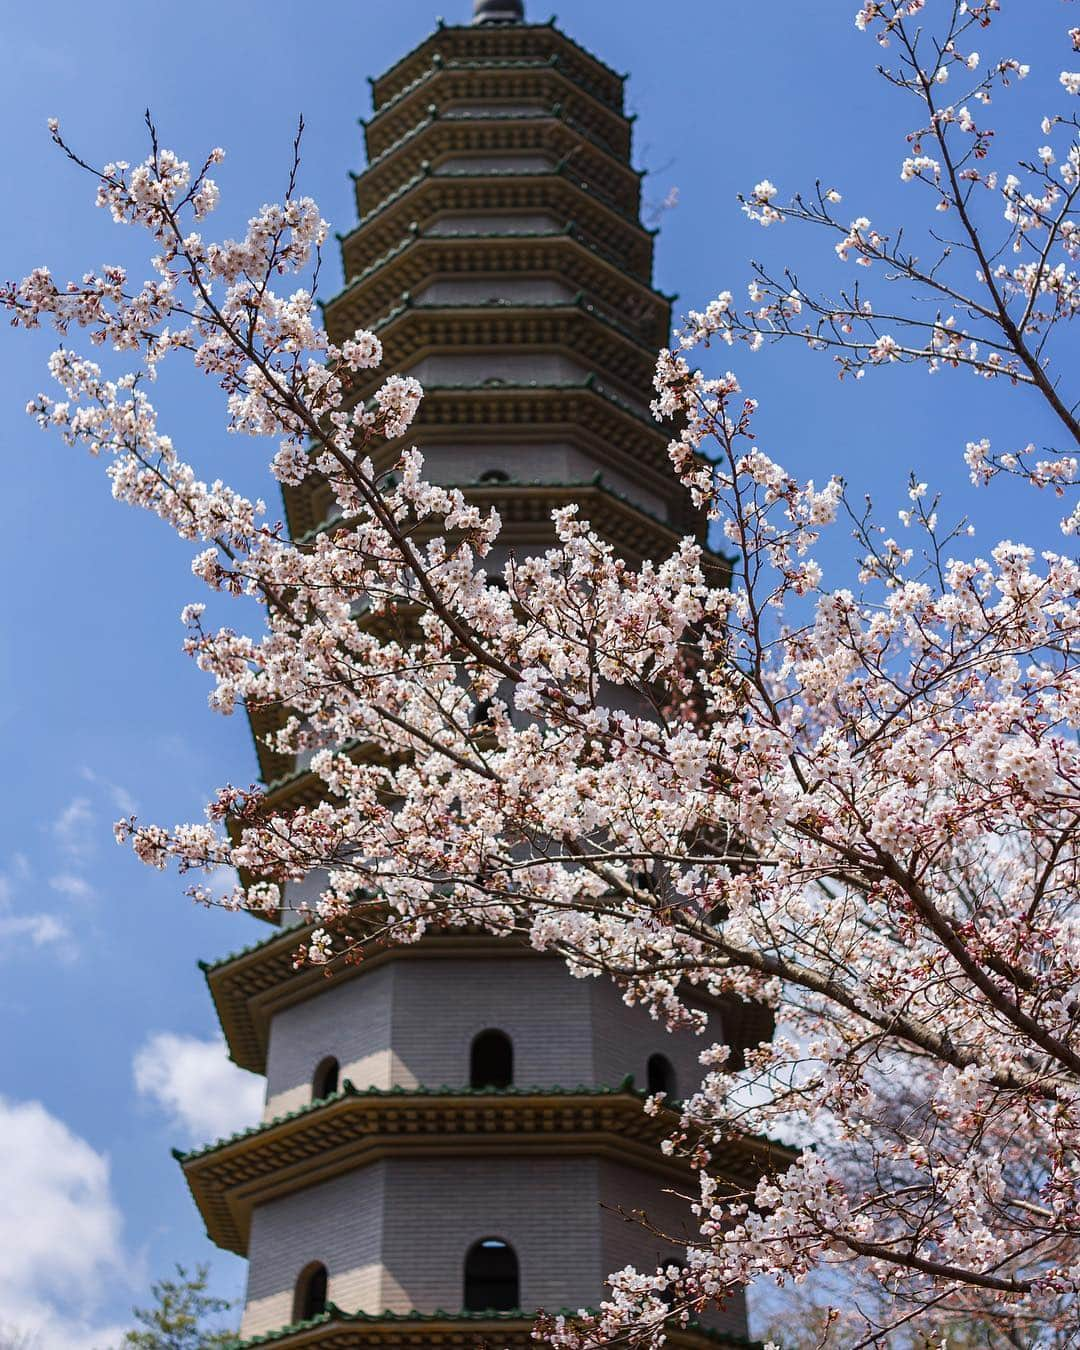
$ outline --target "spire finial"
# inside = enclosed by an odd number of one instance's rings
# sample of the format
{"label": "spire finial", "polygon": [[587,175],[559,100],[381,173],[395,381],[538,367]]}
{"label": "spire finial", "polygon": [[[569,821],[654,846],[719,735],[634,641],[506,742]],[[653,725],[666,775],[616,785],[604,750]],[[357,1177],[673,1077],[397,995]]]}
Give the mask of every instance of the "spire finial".
{"label": "spire finial", "polygon": [[473,20],[474,25],[501,23],[523,23],[525,18],[524,0],[474,0],[473,9],[474,13]]}

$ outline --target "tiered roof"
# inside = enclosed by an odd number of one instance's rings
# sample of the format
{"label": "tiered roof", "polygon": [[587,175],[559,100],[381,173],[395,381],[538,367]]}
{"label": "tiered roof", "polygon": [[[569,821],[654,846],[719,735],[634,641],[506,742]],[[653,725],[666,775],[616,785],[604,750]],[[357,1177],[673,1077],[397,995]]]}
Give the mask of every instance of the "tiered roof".
{"label": "tiered roof", "polygon": [[[360,328],[375,328],[384,343],[387,369],[404,372],[435,362],[411,437],[426,449],[489,448],[496,466],[500,452],[532,450],[529,472],[458,481],[470,500],[501,514],[503,542],[523,554],[551,543],[551,510],[570,501],[632,562],[667,556],[687,532],[704,539],[705,522],[670,474],[667,431],[654,422],[648,406],[655,351],[669,337],[671,300],[652,286],[653,233],[640,222],[641,176],[630,164],[632,120],[624,111],[622,77],[551,24],[442,25],[371,85],[375,112],[363,125],[369,167],[354,180],[359,224],[340,239],[346,285],[324,308],[326,328],[338,343]],[[381,1158],[421,1154],[503,1156],[584,1154],[618,1160],[685,1185],[688,1165],[658,1149],[677,1121],[673,1110],[647,1116],[630,1080],[618,1085],[471,1091],[446,1087],[362,1091],[347,1081],[335,1095],[194,1152],[177,1155],[214,1242],[244,1254],[254,1207]],[[234,1061],[263,1073],[274,1014],[325,989],[323,971],[293,966],[305,930],[292,928],[203,969]],[[323,1316],[244,1343],[326,1350],[348,1347],[533,1346],[531,1314],[359,1314],[330,1306]],[[386,961],[469,957],[544,960],[524,943],[476,932],[448,932],[375,954],[337,976],[357,979]],[[321,780],[261,743],[286,713],[270,708],[251,711],[269,806],[280,809],[319,801]],[[332,522],[329,488],[315,476],[284,492],[289,530],[301,546]],[[785,1154],[769,1141],[737,1138],[717,1162],[734,1184],[748,1184]],[[733,1045],[755,1043],[772,1029],[767,1009],[709,999]],[[596,468],[584,475],[545,473],[544,452],[552,444],[571,448],[566,462]],[[746,1342],[691,1327],[667,1337],[676,1348]],[[394,461],[401,447],[393,443],[379,450],[380,465]],[[371,397],[373,383],[356,387],[355,398]],[[370,750],[360,744],[342,748],[358,758]]]}
{"label": "tiered roof", "polygon": [[[664,1155],[659,1144],[678,1127],[677,1111],[667,1108],[648,1114],[641,1108],[645,1097],[628,1079],[616,1087],[428,1088],[358,1089],[347,1079],[338,1093],[196,1151],[176,1153],[213,1242],[227,1250],[246,1255],[252,1212],[257,1205],[322,1183],[335,1176],[388,1157],[490,1157],[586,1156],[602,1158],[663,1177],[672,1185],[688,1185],[691,1169],[685,1158]],[[765,1169],[791,1159],[789,1151],[773,1141],[740,1136],[724,1147],[710,1144],[711,1160],[733,1186],[751,1188]]]}
{"label": "tiered roof", "polygon": [[553,19],[545,25],[523,24],[510,26],[480,27],[472,24],[452,25],[441,21],[429,35],[380,77],[369,77],[376,116],[423,79],[433,66],[444,67],[447,62],[474,61],[481,62],[554,60],[582,91],[588,92],[618,113],[622,113],[626,75],[620,74],[555,26]]}
{"label": "tiered roof", "polygon": [[[669,334],[671,300],[652,286],[653,233],[640,220],[640,175],[630,164],[632,120],[624,111],[623,77],[550,23],[499,22],[440,26],[386,74],[372,81],[374,112],[363,124],[369,166],[355,178],[359,223],[340,239],[346,285],[325,307],[325,325],[339,343],[360,327],[376,329],[385,344],[385,370],[406,371],[435,363],[422,377],[426,395],[409,436],[431,453],[444,446],[488,447],[494,464],[511,444],[541,465],[548,445],[568,446],[591,473],[507,473],[504,481],[459,479],[457,483],[480,508],[496,507],[504,523],[501,542],[521,552],[550,544],[552,509],[572,501],[631,563],[668,555],[688,531],[704,538],[705,521],[670,472],[667,431],[654,421],[649,406],[655,352]],[[315,476],[283,493],[292,538],[306,542],[332,521],[334,508],[328,486]],[[278,806],[314,802],[320,785],[260,743],[260,767]],[[279,710],[259,710],[252,719],[257,741],[284,719]],[[376,452],[378,467],[390,466],[402,447],[392,442]],[[379,380],[357,383],[353,397],[369,399]]]}

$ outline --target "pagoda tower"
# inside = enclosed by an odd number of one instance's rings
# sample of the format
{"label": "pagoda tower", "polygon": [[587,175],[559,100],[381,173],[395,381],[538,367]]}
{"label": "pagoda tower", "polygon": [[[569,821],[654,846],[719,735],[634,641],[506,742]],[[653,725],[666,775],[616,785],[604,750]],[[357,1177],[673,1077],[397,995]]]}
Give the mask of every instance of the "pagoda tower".
{"label": "pagoda tower", "polygon": [[[675,1113],[644,1114],[642,1095],[663,1089],[674,1102],[697,1087],[700,1046],[722,1038],[738,1053],[770,1032],[763,1009],[702,998],[707,1039],[668,1033],[604,979],[573,979],[558,958],[479,933],[439,933],[326,976],[292,962],[303,928],[281,926],[264,942],[203,968],[234,1062],[267,1078],[263,1123],[179,1159],[212,1241],[250,1262],[242,1333],[248,1346],[340,1350],[346,1347],[529,1347],[535,1313],[598,1306],[609,1271],[676,1260],[695,1229],[684,1196],[697,1188],[686,1164],[659,1151]],[[372,85],[374,113],[364,126],[369,167],[354,180],[360,223],[340,240],[347,285],[326,307],[325,322],[336,343],[367,326],[382,338],[386,369],[416,375],[426,394],[409,438],[423,449],[429,475],[498,510],[505,525],[493,567],[551,542],[551,509],[571,500],[629,561],[666,557],[684,535],[705,530],[667,464],[667,435],[648,412],[655,351],[669,339],[670,300],[652,287],[653,234],[640,221],[641,174],[631,167],[631,129],[620,76],[554,26],[527,23],[521,0],[476,0],[472,24],[440,26]],[[319,783],[305,767],[264,745],[277,713],[251,716],[269,805],[283,809],[318,800]],[[313,479],[284,493],[289,529],[299,543],[326,526],[332,507],[327,486]],[[738,1298],[694,1328],[670,1334],[671,1346],[741,1345],[747,1336],[745,1304]],[[771,1159],[771,1147],[747,1138],[717,1161],[737,1184],[752,1183]],[[316,874],[285,896],[289,908],[323,886]],[[642,1209],[667,1242],[625,1217]]]}

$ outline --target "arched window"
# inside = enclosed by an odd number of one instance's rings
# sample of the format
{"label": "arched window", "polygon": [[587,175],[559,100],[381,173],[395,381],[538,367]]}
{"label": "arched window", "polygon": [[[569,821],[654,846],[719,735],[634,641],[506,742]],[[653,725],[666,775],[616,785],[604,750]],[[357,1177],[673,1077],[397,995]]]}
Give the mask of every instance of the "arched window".
{"label": "arched window", "polygon": [[293,1322],[306,1321],[319,1316],[326,1311],[327,1304],[328,1276],[326,1268],[322,1263],[314,1262],[305,1267],[298,1277],[295,1290],[293,1310]]}
{"label": "arched window", "polygon": [[487,1238],[475,1243],[468,1251],[465,1263],[464,1290],[464,1310],[473,1312],[516,1310],[520,1305],[518,1260],[513,1250],[503,1239]]}
{"label": "arched window", "polygon": [[492,708],[492,699],[488,698],[477,702],[470,711],[470,723],[473,728],[490,731],[490,723]]}
{"label": "arched window", "polygon": [[[676,1269],[680,1277],[684,1274],[687,1268],[686,1260],[676,1257],[671,1257],[660,1263],[666,1274],[672,1267]],[[660,1292],[659,1296],[661,1301],[670,1309],[674,1308],[677,1300],[677,1291],[669,1285]]]}
{"label": "arched window", "polygon": [[492,468],[485,471],[480,475],[479,482],[483,484],[508,484],[510,481],[510,476],[506,471]]}
{"label": "arched window", "polygon": [[502,1031],[491,1029],[478,1034],[472,1044],[470,1058],[470,1088],[506,1088],[513,1084],[513,1047],[510,1038]]}
{"label": "arched window", "polygon": [[312,1082],[312,1099],[317,1101],[335,1094],[339,1088],[339,1064],[336,1058],[330,1056],[323,1059],[316,1068]]}
{"label": "arched window", "polygon": [[676,1098],[676,1078],[674,1069],[670,1061],[664,1055],[657,1053],[649,1057],[647,1064],[647,1090],[650,1095],[664,1093],[669,1101]]}

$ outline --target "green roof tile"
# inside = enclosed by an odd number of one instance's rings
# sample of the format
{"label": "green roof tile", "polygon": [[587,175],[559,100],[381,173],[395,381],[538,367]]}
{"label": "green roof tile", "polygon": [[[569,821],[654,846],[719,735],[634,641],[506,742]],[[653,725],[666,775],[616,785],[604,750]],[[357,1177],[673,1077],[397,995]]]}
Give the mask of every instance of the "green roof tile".
{"label": "green roof tile", "polygon": [[585,92],[609,112],[628,121],[635,119],[618,109],[603,94],[595,83],[566,69],[557,52],[548,57],[515,59],[502,57],[436,60],[416,78],[374,111],[370,119],[359,118],[361,125],[368,126],[392,110],[426,83],[444,71],[505,70],[540,71],[551,69]]}
{"label": "green roof tile", "polygon": [[470,239],[494,241],[568,238],[598,256],[636,284],[652,292],[658,299],[670,303],[679,297],[658,290],[649,283],[627,271],[621,260],[609,251],[589,239],[571,222],[566,222],[561,228],[553,229],[505,232],[487,231],[461,231],[424,236],[418,230],[411,230],[397,243],[357,274],[349,278],[342,290],[325,302],[320,301],[320,308],[325,309],[342,299],[353,289],[419,241],[439,243],[447,241]]}
{"label": "green roof tile", "polygon": [[[410,1325],[441,1322],[478,1322],[535,1320],[539,1311],[520,1310],[476,1312],[437,1310],[431,1313],[397,1313],[386,1311],[381,1313],[347,1312],[330,1302],[325,1312],[317,1317],[283,1327],[234,1344],[230,1350],[250,1350],[279,1342],[299,1333],[338,1322],[355,1325],[386,1323]],[[760,1345],[734,1333],[716,1331],[693,1321],[684,1330],[721,1344],[750,1348]],[[555,1309],[557,1315],[573,1318],[592,1309]]]}
{"label": "green roof tile", "polygon": [[565,1087],[560,1085],[501,1088],[473,1088],[448,1086],[407,1088],[400,1086],[384,1089],[372,1087],[360,1089],[346,1078],[338,1092],[306,1104],[299,1108],[193,1150],[172,1150],[173,1157],[182,1164],[211,1154],[347,1099],[390,1099],[404,1097],[470,1097],[595,1096],[632,1095],[644,1100],[647,1094],[634,1088],[633,1075],[629,1075],[616,1086],[587,1086]]}
{"label": "green roof tile", "polygon": [[200,960],[197,967],[206,975],[233,962],[267,947],[273,943],[280,940],[289,932],[299,932],[302,925],[291,927],[281,928],[270,936],[259,940],[210,962]]}
{"label": "green roof tile", "polygon": [[564,113],[558,104],[551,108],[531,108],[519,110],[494,109],[479,111],[455,111],[441,112],[432,105],[427,116],[422,118],[377,155],[369,161],[365,169],[352,177],[358,179],[377,169],[422,132],[437,122],[477,122],[558,120],[624,168],[636,173],[627,157],[607,140],[599,136],[574,118]]}
{"label": "green roof tile", "polygon": [[[436,27],[378,77],[368,77],[369,83],[373,86],[380,81],[387,79],[396,70],[415,55],[424,45],[440,34],[454,28],[472,30],[472,24],[448,24],[440,20]],[[626,82],[627,75],[616,71],[609,65],[556,26],[554,17],[545,24],[527,25],[531,27],[550,27],[565,41],[608,74],[621,82]],[[604,99],[608,106],[612,106],[608,100]],[[383,107],[389,106],[389,101]]]}
{"label": "green roof tile", "polygon": [[561,162],[553,167],[484,169],[474,168],[447,170],[426,165],[392,191],[360,219],[350,231],[337,235],[339,241],[345,242],[364,230],[379,216],[424,181],[451,181],[458,179],[498,180],[561,177],[632,227],[638,229],[645,235],[656,236],[658,228],[645,228],[637,214],[626,210],[609,194],[594,184],[585,181],[582,173],[569,164]]}

